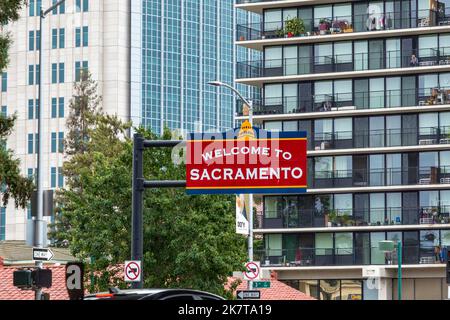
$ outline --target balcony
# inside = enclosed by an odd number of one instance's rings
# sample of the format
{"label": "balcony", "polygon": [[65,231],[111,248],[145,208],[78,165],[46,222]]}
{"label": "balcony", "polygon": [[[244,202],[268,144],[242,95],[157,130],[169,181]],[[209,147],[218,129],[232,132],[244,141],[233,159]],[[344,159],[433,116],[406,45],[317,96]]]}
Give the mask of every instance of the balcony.
{"label": "balcony", "polygon": [[[366,32],[418,28],[438,26],[444,26],[449,24],[450,18],[445,15],[439,15],[436,11],[430,10],[420,10],[418,11],[411,11],[407,17],[401,17],[405,13],[399,12],[381,13],[375,17],[364,14],[356,14],[343,16],[325,17],[318,17],[314,19],[300,19],[304,26],[304,30],[297,34],[292,33],[286,26],[287,21],[268,21],[259,23],[243,24],[237,25],[237,32],[236,37],[237,41],[241,41],[305,37],[350,33]],[[448,11],[449,7],[444,10]]]}
{"label": "balcony", "polygon": [[339,170],[329,171],[314,171],[314,176],[309,178],[308,184],[310,188],[316,189],[337,188],[366,187],[392,186],[407,185],[425,185],[446,184],[450,184],[450,167],[416,167],[402,168],[368,169]]}
{"label": "balcony", "polygon": [[[352,247],[320,248],[322,247],[300,247],[296,249],[277,249],[255,250],[255,261],[260,261],[262,267],[288,267],[331,266],[375,265],[397,265],[397,255],[395,251],[392,253],[385,253],[379,250],[377,246],[356,246]],[[407,245],[403,245],[402,263],[406,265],[411,264],[440,264],[444,263],[436,259],[433,246]]]}
{"label": "balcony", "polygon": [[237,79],[244,79],[274,77],[296,76],[325,73],[366,71],[371,70],[411,68],[432,67],[450,65],[450,47],[445,47],[438,49],[424,49],[414,50],[407,54],[399,50],[393,51],[388,51],[383,53],[371,54],[370,59],[368,53],[362,53],[308,57],[303,57],[265,60],[257,60],[237,63]]}
{"label": "balcony", "polygon": [[363,130],[332,132],[316,132],[310,137],[311,141],[309,148],[313,148],[313,150],[348,149],[359,148],[403,147],[409,146],[450,144],[450,127],[421,127],[417,129],[408,129],[404,128],[379,130]]}
{"label": "balcony", "polygon": [[446,224],[450,224],[450,206],[422,207],[406,207],[396,207],[357,209],[326,209],[319,211],[314,209],[286,208],[275,211],[265,210],[264,215],[255,227],[257,229],[281,229],[304,228],[324,228],[355,227],[388,226],[417,225],[422,224],[432,225]]}
{"label": "balcony", "polygon": [[[267,97],[263,100],[254,99],[253,102],[254,115],[296,114],[316,112],[330,112],[360,110],[420,106],[433,106],[450,104],[450,89],[444,88],[420,88],[418,94],[415,89],[394,90],[363,92],[350,92],[323,94],[316,95],[307,93],[301,94],[301,96]],[[241,100],[237,100],[237,116],[243,116],[243,104]]]}

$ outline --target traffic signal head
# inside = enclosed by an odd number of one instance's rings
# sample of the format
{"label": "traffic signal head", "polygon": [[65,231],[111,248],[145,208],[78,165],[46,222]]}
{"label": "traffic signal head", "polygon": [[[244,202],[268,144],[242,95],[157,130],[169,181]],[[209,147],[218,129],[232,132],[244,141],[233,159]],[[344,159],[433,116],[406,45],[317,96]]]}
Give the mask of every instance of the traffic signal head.
{"label": "traffic signal head", "polygon": [[32,274],[33,280],[33,285],[40,288],[50,288],[52,285],[52,271],[49,269],[35,269]]}
{"label": "traffic signal head", "polygon": [[32,289],[33,287],[46,288],[50,288],[52,285],[52,271],[48,269],[42,269],[28,270],[24,269],[22,270],[18,270],[13,272],[13,285],[21,289]]}
{"label": "traffic signal head", "polygon": [[13,272],[13,285],[19,288],[24,289],[31,288],[32,286],[32,271],[30,270],[18,270]]}

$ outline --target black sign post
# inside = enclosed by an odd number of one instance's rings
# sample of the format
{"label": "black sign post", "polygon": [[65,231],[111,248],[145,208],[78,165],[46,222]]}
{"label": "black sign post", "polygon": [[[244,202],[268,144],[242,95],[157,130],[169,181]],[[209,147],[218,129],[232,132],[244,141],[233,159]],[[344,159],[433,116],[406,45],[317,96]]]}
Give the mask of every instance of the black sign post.
{"label": "black sign post", "polygon": [[[132,201],[132,225],[131,260],[137,261],[141,261],[141,274],[143,274],[143,205],[143,196],[145,188],[167,188],[186,187],[186,181],[146,181],[143,174],[143,157],[145,148],[154,148],[167,147],[172,148],[182,142],[178,140],[145,140],[141,134],[134,134],[133,159]],[[132,287],[136,289],[143,287],[143,276],[141,276],[141,281],[132,283]]]}
{"label": "black sign post", "polygon": [[84,264],[80,262],[71,262],[66,264],[65,272],[66,286],[70,300],[83,300],[84,296]]}

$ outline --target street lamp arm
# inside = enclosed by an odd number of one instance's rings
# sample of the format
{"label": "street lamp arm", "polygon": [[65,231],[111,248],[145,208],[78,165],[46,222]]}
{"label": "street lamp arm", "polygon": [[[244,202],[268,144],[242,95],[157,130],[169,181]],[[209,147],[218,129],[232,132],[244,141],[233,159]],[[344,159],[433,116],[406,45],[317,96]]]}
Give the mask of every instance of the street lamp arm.
{"label": "street lamp arm", "polygon": [[41,11],[41,17],[44,18],[52,11],[66,1],[67,0],[62,0],[58,1],[58,2],[54,4],[46,10],[45,11]]}
{"label": "street lamp arm", "polygon": [[249,106],[249,108],[252,108],[252,103],[244,97],[243,96],[237,89],[226,83],[217,81],[212,81],[208,83],[208,84],[220,87],[222,86],[227,88],[234,92],[243,102]]}

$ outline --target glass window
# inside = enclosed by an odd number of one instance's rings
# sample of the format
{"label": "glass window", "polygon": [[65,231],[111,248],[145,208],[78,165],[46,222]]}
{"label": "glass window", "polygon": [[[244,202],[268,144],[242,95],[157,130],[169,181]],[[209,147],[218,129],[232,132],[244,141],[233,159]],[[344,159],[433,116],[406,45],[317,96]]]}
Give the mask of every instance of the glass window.
{"label": "glass window", "polygon": [[34,67],[36,66],[32,65],[29,65],[28,74],[28,85],[33,85],[34,83]]}
{"label": "glass window", "polygon": [[56,84],[57,82],[57,65],[56,63],[52,63],[52,84]]}
{"label": "glass window", "polygon": [[419,97],[429,97],[433,95],[434,95],[434,93],[433,89],[437,90],[439,86],[438,83],[438,75],[434,74],[430,74],[428,75],[421,75],[418,77],[419,91]]}
{"label": "glass window", "polygon": [[34,135],[32,134],[28,134],[28,154],[33,154],[34,150]]}
{"label": "glass window", "polygon": [[319,120],[315,120],[314,123],[314,137],[316,141],[327,141],[332,139],[332,130],[333,120],[329,119],[323,119]]}
{"label": "glass window", "polygon": [[426,36],[419,36],[419,43],[418,41],[419,49],[419,58],[433,57],[437,56],[438,43],[438,39],[437,35],[428,35]]}
{"label": "glass window", "polygon": [[88,46],[89,42],[89,30],[88,26],[84,26],[83,29],[83,46],[86,47]]}
{"label": "glass window", "polygon": [[60,98],[59,97],[58,106],[59,104],[58,110],[58,114],[59,118],[64,118],[64,105],[65,105],[64,101],[65,101],[64,97]]}
{"label": "glass window", "polygon": [[386,101],[387,107],[401,107],[402,105],[401,100],[402,102],[401,77],[389,77],[391,78],[386,78],[386,83],[388,83],[388,87],[386,90]]}
{"label": "glass window", "polygon": [[51,105],[52,103],[51,112],[51,116],[52,118],[56,118],[57,116],[57,100],[56,98],[52,98],[52,100]]}
{"label": "glass window", "polygon": [[284,84],[283,87],[283,96],[284,100],[283,102],[284,108],[284,112],[287,113],[294,113],[298,106],[297,99],[298,90],[298,86],[295,82],[295,84]]}
{"label": "glass window", "polygon": [[446,175],[450,173],[450,151],[442,151],[439,153],[440,157],[440,172],[442,176]]}
{"label": "glass window", "polygon": [[370,138],[369,136],[370,143],[370,147],[384,147],[385,137],[385,119],[382,115],[377,117],[370,117],[369,123],[370,131]]}
{"label": "glass window", "polygon": [[386,142],[387,146],[401,146],[402,139],[401,138],[401,116],[387,116],[386,119]]}
{"label": "glass window", "polygon": [[52,49],[56,49],[57,47],[58,33],[57,35],[58,31],[57,29],[52,29]]}
{"label": "glass window", "polygon": [[400,39],[387,39],[386,42],[386,68],[390,69],[391,68],[397,68],[401,67],[401,43]]}
{"label": "glass window", "polygon": [[333,82],[331,81],[318,81],[314,83],[314,92],[315,90],[314,99],[315,103],[319,105],[321,107],[323,107],[323,104],[327,102],[331,102],[333,98]]}
{"label": "glass window", "polygon": [[29,31],[29,51],[33,51],[34,49],[35,40],[34,33],[35,35],[34,31]]}
{"label": "glass window", "polygon": [[281,10],[275,9],[277,10],[266,10],[264,13],[264,31],[274,31],[278,29],[282,29],[282,14]]}
{"label": "glass window", "polygon": [[316,233],[315,236],[315,241],[316,255],[332,255],[333,249],[333,234],[331,233]]}
{"label": "glass window", "polygon": [[7,74],[8,73],[5,72],[1,73],[1,82],[2,80],[1,87],[1,91],[3,92],[7,92],[7,78],[8,80]]}
{"label": "glass window", "polygon": [[333,60],[333,45],[331,44],[318,44],[314,46],[314,51],[315,63],[316,65],[331,64],[333,63],[332,58]]}
{"label": "glass window", "polygon": [[437,134],[439,115],[438,113],[421,113],[423,114],[419,114],[419,135],[422,136],[431,136]]}
{"label": "glass window", "polygon": [[335,209],[337,215],[340,216],[345,216],[343,215],[352,216],[353,214],[353,199],[352,194],[335,194],[334,197],[334,211]]}
{"label": "glass window", "polygon": [[341,300],[340,287],[340,280],[320,280],[320,300]]}
{"label": "glass window", "polygon": [[450,89],[450,73],[443,73],[439,74],[439,87],[442,89],[446,89],[446,90]]}
{"label": "glass window", "polygon": [[[283,48],[284,54],[284,75],[294,75],[298,74],[298,70],[297,70],[299,62],[298,55],[298,47],[296,46],[286,46]],[[277,57],[280,59],[281,55]]]}
{"label": "glass window", "polygon": [[76,28],[75,31],[75,45],[76,47],[80,47],[81,45],[81,30],[80,28]]}
{"label": "glass window", "polygon": [[267,218],[276,218],[278,217],[277,213],[277,209],[279,197],[265,197],[264,200],[264,217]]}
{"label": "glass window", "polygon": [[65,46],[65,30],[66,29],[62,28],[60,29],[59,30],[59,48],[64,48]]}
{"label": "glass window", "polygon": [[266,121],[265,123],[264,121],[264,126],[265,130],[272,131],[281,131],[283,130],[282,126],[282,122],[280,121]]}
{"label": "glass window", "polygon": [[341,4],[337,5],[334,5],[333,10],[334,16],[334,20],[336,20],[340,22],[342,22],[349,26],[352,24],[352,8],[351,4]]}
{"label": "glass window", "polygon": [[283,131],[298,131],[298,122],[296,121],[284,121],[283,124]]}
{"label": "glass window", "polygon": [[443,34],[439,35],[439,52],[440,56],[447,56],[447,58],[450,54],[450,34]]}
{"label": "glass window", "polygon": [[370,155],[369,157],[370,171],[370,186],[383,186],[385,181],[384,177],[385,177],[384,155]]}
{"label": "glass window", "polygon": [[438,152],[421,152],[419,155],[419,159],[420,167],[423,168],[438,167],[439,163],[438,154]]}
{"label": "glass window", "polygon": [[59,63],[59,83],[64,83],[65,79],[65,75],[64,77],[65,71],[65,64],[63,63]]}
{"label": "glass window", "polygon": [[351,178],[352,176],[352,156],[339,156],[335,157],[335,169],[334,167],[335,173],[335,177],[338,178]]}
{"label": "glass window", "polygon": [[318,6],[314,7],[314,16],[315,20],[314,21],[314,26],[319,28],[319,24],[325,20],[327,22],[331,22],[332,20],[332,8],[331,4],[326,6]]}
{"label": "glass window", "polygon": [[269,234],[265,236],[266,254],[269,256],[282,256],[282,235],[280,234]]}
{"label": "glass window", "polygon": [[402,194],[400,193],[387,193],[386,196],[386,219],[392,224],[401,224],[402,220]]}
{"label": "glass window", "polygon": [[336,233],[335,236],[335,254],[338,255],[352,255],[353,253],[353,233]]}
{"label": "glass window", "polygon": [[368,42],[366,41],[355,41],[354,44],[354,69],[355,71],[366,70],[368,69]]}
{"label": "glass window", "polygon": [[352,95],[353,89],[352,80],[341,80],[337,81],[334,81],[334,99],[336,103],[343,102],[351,102],[352,100]]}
{"label": "glass window", "polygon": [[282,65],[282,47],[271,47],[265,49],[265,68],[272,68],[281,67]]}
{"label": "glass window", "polygon": [[314,161],[315,165],[315,178],[320,179],[329,179],[332,177],[333,173],[333,158],[331,157],[316,157]]}
{"label": "glass window", "polygon": [[384,252],[380,251],[379,248],[379,242],[385,240],[385,236],[384,232],[372,232],[371,234],[370,232],[371,244],[371,263],[374,264],[385,264],[385,256]]}
{"label": "glass window", "polygon": [[57,145],[56,133],[54,132],[52,132],[51,135],[51,151],[52,153],[56,153]]}
{"label": "glass window", "polygon": [[450,230],[441,230],[441,246],[443,246],[450,247]]}
{"label": "glass window", "polygon": [[369,80],[370,100],[370,108],[384,108],[385,87],[384,78],[374,78]]}
{"label": "glass window", "polygon": [[435,247],[439,246],[439,231],[437,230],[421,230],[420,233],[420,257],[423,258],[425,257],[428,258],[427,261],[431,261],[431,263],[439,259],[435,254]]}
{"label": "glass window", "polygon": [[352,118],[338,118],[334,120],[335,139],[338,140],[351,140],[353,135],[351,134],[353,133]]}
{"label": "glass window", "polygon": [[402,183],[402,165],[401,161],[402,155],[400,154],[387,154],[386,157],[386,185],[401,185]]}
{"label": "glass window", "polygon": [[34,101],[33,99],[29,99],[28,102],[28,119],[33,119],[34,117]]}
{"label": "glass window", "polygon": [[277,84],[273,85],[265,85],[264,89],[265,99],[265,105],[268,106],[278,105],[282,105],[282,85],[280,84]]}

